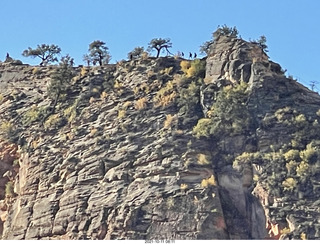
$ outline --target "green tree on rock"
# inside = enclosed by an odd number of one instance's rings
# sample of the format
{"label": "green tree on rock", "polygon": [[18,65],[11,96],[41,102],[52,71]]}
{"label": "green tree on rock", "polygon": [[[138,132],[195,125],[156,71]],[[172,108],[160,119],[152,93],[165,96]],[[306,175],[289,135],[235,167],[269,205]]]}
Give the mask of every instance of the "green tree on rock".
{"label": "green tree on rock", "polygon": [[212,39],[203,43],[200,47],[200,53],[208,55],[210,51],[210,47],[214,42],[216,40],[220,37],[223,36],[227,36],[237,38],[238,36],[238,31],[236,27],[229,27],[226,25],[222,25],[224,26],[218,26],[217,30],[216,31],[212,33]]}
{"label": "green tree on rock", "polygon": [[131,52],[128,53],[128,59],[135,59],[141,57],[144,51],[144,48],[142,47],[138,47],[134,48]]}
{"label": "green tree on rock", "polygon": [[32,47],[28,47],[28,49],[24,50],[22,54],[23,56],[28,57],[36,58],[37,57],[41,59],[42,60],[40,64],[42,66],[44,66],[51,62],[58,62],[57,55],[59,55],[61,51],[61,48],[56,45],[52,45],[42,44],[41,45],[37,45],[37,48],[35,49],[30,48]]}
{"label": "green tree on rock", "polygon": [[268,52],[267,48],[269,47],[266,45],[267,40],[265,36],[263,34],[257,41],[257,42],[260,47],[264,52]]}
{"label": "green tree on rock", "polygon": [[238,31],[236,27],[235,26],[233,27],[229,27],[225,24],[222,26],[218,26],[218,29],[214,32],[213,33],[213,40],[216,40],[218,37],[223,36],[227,36],[237,38],[238,36]]}
{"label": "green tree on rock", "polygon": [[88,65],[86,66],[90,66],[91,60],[90,56],[88,54],[84,54],[86,55],[83,55],[83,61]]}
{"label": "green tree on rock", "polygon": [[108,64],[111,58],[111,56],[108,50],[108,47],[105,45],[106,43],[99,40],[95,40],[97,41],[93,41],[89,46],[89,56],[93,65],[96,65],[98,62],[101,67],[104,64]]}
{"label": "green tree on rock", "polygon": [[52,113],[53,113],[61,95],[66,93],[70,86],[71,81],[74,76],[74,69],[73,71],[74,60],[68,55],[66,56],[61,58],[59,65],[56,69],[51,76],[51,80],[50,84],[47,89],[48,95],[54,102],[53,106],[53,110]]}
{"label": "green tree on rock", "polygon": [[213,40],[209,40],[211,41],[207,41],[203,43],[200,47],[200,53],[204,55],[209,55],[210,50],[210,46],[213,44]]}
{"label": "green tree on rock", "polygon": [[169,53],[171,54],[169,50],[167,49],[172,48],[172,43],[170,42],[170,38],[163,39],[161,38],[153,38],[148,45],[148,50],[150,51],[154,49],[157,51],[156,57],[158,58],[162,49],[164,49]]}

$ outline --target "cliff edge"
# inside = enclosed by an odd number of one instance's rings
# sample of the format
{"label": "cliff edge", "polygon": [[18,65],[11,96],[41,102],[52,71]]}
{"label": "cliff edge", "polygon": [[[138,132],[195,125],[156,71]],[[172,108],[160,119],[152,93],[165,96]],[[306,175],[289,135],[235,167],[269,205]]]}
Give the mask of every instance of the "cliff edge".
{"label": "cliff edge", "polygon": [[320,96],[293,80],[286,77],[279,65],[271,61],[257,44],[235,38],[222,36],[212,44],[208,57],[191,61],[172,57],[155,58],[147,57],[99,67],[76,67],[71,86],[66,95],[60,98],[54,110],[47,89],[56,66],[41,67],[4,63],[0,63],[0,122],[1,130],[0,153],[0,232],[2,239],[268,239],[320,239],[319,188],[320,165],[319,146],[320,127],[318,121],[320,114]]}

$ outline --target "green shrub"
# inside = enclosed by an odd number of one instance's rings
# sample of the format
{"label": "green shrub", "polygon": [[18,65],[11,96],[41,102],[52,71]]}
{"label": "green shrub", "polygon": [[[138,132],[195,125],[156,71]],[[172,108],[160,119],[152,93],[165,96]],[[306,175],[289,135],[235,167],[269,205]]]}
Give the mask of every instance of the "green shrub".
{"label": "green shrub", "polygon": [[24,114],[23,119],[23,123],[24,125],[28,125],[31,124],[31,123],[39,120],[46,116],[47,112],[47,107],[40,107],[34,106]]}
{"label": "green shrub", "polygon": [[295,121],[294,121],[296,126],[299,128],[303,128],[308,125],[308,120],[307,122],[306,118],[304,114],[299,114],[299,115],[295,117]]}
{"label": "green shrub", "polygon": [[68,93],[67,92],[71,85],[71,81],[72,79],[75,75],[73,67],[74,61],[71,57],[67,55],[67,56],[61,58],[61,60],[59,64],[55,69],[51,76],[51,80],[47,90],[48,95],[54,102],[54,108],[59,100],[62,100],[63,96],[64,96]]}
{"label": "green shrub", "polygon": [[294,178],[290,177],[286,179],[284,179],[286,180],[282,182],[282,185],[285,191],[292,191],[296,188],[297,184],[297,182]]}
{"label": "green shrub", "polygon": [[62,122],[63,118],[58,114],[52,114],[54,115],[50,115],[46,121],[44,123],[44,127],[46,130],[49,129],[56,129]]}
{"label": "green shrub", "polygon": [[197,124],[193,129],[193,133],[196,138],[205,137],[209,138],[212,133],[211,132],[211,128],[213,127],[213,123],[211,119],[207,118],[203,118],[199,120]]}
{"label": "green shrub", "polygon": [[311,143],[307,145],[305,150],[300,152],[300,156],[302,160],[308,163],[314,163],[317,159],[318,154],[316,148],[312,146],[312,143]]}
{"label": "green shrub", "polygon": [[305,177],[309,176],[309,167],[308,163],[307,163],[303,161],[297,166],[296,170],[297,176],[299,176],[301,178],[307,178]]}
{"label": "green shrub", "polygon": [[297,160],[299,160],[300,156],[299,154],[299,150],[296,150],[292,149],[290,150],[285,153],[284,152],[284,156],[286,160],[286,161]]}
{"label": "green shrub", "polygon": [[191,62],[187,60],[182,60],[180,63],[181,70],[183,71],[185,75],[187,74],[188,70],[191,66]]}
{"label": "green shrub", "polygon": [[263,160],[262,156],[259,152],[251,153],[247,152],[243,152],[242,154],[236,157],[233,163],[234,168],[235,167],[246,164],[250,164],[250,165],[254,163],[255,164],[261,164]]}
{"label": "green shrub", "polygon": [[200,104],[200,88],[199,83],[197,83],[193,81],[194,82],[191,82],[187,88],[181,88],[178,99],[177,98],[177,103],[180,108],[178,113],[185,114],[195,114],[195,111]]}
{"label": "green shrub", "polygon": [[154,99],[154,106],[157,107],[165,107],[172,103],[175,99],[177,95],[177,94],[175,90],[175,84],[172,82],[174,81],[170,81],[166,83],[166,86],[165,86],[158,91]]}
{"label": "green shrub", "polygon": [[187,77],[193,77],[204,78],[205,74],[205,67],[206,65],[205,60],[196,59],[192,61],[183,60],[180,64],[181,68],[181,69]]}
{"label": "green shrub", "polygon": [[210,186],[216,186],[217,184],[216,180],[214,176],[215,175],[210,175],[212,176],[206,179],[204,179],[200,182],[202,183],[200,184],[202,188],[206,188]]}
{"label": "green shrub", "polygon": [[76,117],[77,115],[77,108],[79,104],[80,100],[78,99],[76,99],[74,103],[69,107],[64,110],[64,115],[67,119],[70,124]]}
{"label": "green shrub", "polygon": [[0,127],[0,131],[2,134],[5,140],[6,139],[10,141],[14,141],[15,140],[16,132],[17,132],[15,126],[9,121],[3,121]]}
{"label": "green shrub", "polygon": [[292,175],[295,170],[298,164],[299,163],[293,160],[289,161],[287,164],[286,162],[286,167],[288,171],[288,172],[289,176],[291,173]]}
{"label": "green shrub", "polygon": [[227,134],[232,135],[244,133],[250,126],[250,115],[246,105],[247,97],[247,83],[241,82],[240,84],[234,87],[229,86],[222,89],[217,96],[216,100],[208,113],[209,119],[200,119],[197,124],[194,128],[194,133],[196,137],[204,136],[208,137],[213,136],[219,137]]}
{"label": "green shrub", "polygon": [[199,153],[197,156],[198,164],[202,165],[206,165],[211,164],[211,156],[205,154]]}
{"label": "green shrub", "polygon": [[4,97],[1,93],[0,96],[0,104],[4,101]]}
{"label": "green shrub", "polygon": [[14,196],[14,187],[12,182],[10,180],[5,186],[5,194],[7,197],[11,197]]}

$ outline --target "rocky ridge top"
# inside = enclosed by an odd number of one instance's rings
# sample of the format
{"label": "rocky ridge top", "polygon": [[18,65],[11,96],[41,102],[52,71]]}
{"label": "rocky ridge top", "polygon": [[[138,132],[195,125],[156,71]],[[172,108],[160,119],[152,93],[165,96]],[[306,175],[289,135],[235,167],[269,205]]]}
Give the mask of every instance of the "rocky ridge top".
{"label": "rocky ridge top", "polygon": [[193,61],[171,58],[143,58],[100,67],[78,67],[70,91],[58,104],[54,114],[47,117],[47,112],[52,103],[47,94],[47,89],[54,66],[38,67],[0,63],[0,123],[1,127],[0,188],[9,190],[0,191],[0,233],[3,239],[263,239],[267,238],[298,239],[319,239],[319,204],[315,201],[319,196],[320,157],[318,153],[320,129],[317,123],[320,105],[320,96],[285,76],[279,65],[269,60],[267,56],[256,44],[229,37],[219,37],[212,46],[207,59]]}

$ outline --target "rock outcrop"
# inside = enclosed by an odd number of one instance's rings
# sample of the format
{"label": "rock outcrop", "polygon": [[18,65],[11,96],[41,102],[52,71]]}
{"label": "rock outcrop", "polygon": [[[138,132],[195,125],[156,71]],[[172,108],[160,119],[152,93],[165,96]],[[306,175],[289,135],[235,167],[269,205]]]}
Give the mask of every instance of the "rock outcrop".
{"label": "rock outcrop", "polygon": [[[10,160],[0,160],[0,189],[10,181],[13,186],[13,194],[7,194],[0,190],[0,212],[4,217],[0,219],[0,233],[3,239],[263,239],[276,236],[272,230],[278,229],[277,238],[319,238],[319,208],[315,198],[320,195],[317,177],[320,171],[317,149],[318,126],[316,122],[320,105],[320,96],[294,81],[285,77],[279,65],[270,61],[267,56],[256,44],[229,37],[219,37],[211,48],[211,54],[205,59],[193,62],[169,57],[161,58],[143,58],[100,67],[78,67],[68,94],[59,101],[53,114],[47,114],[52,103],[47,93],[47,89],[54,66],[40,67],[2,63],[0,67],[0,113],[1,137],[5,140],[1,155],[9,150]],[[219,113],[213,109],[223,98],[222,93],[229,99],[228,91],[233,91],[236,97],[240,86],[245,87],[241,97],[241,106],[231,111],[248,115],[248,121],[236,115],[237,124],[232,123],[229,129],[222,123],[218,133],[214,126],[206,135],[196,136],[195,129],[203,121],[216,125]],[[182,66],[181,61],[190,63],[189,69]],[[292,157],[289,150],[296,150]],[[305,129],[313,132],[311,136]]]}

